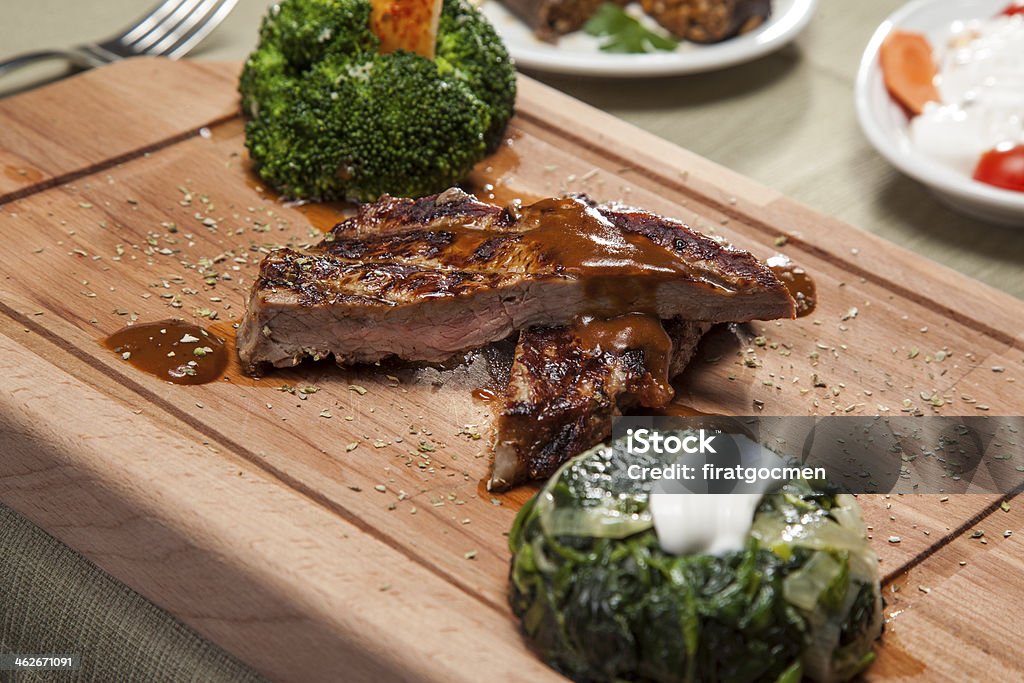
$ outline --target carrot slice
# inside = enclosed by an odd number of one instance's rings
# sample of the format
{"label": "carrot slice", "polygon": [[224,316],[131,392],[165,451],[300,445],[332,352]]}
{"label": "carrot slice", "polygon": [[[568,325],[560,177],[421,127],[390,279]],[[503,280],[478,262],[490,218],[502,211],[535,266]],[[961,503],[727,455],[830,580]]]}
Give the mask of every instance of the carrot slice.
{"label": "carrot slice", "polygon": [[916,116],[922,112],[926,103],[930,101],[940,101],[940,96],[934,82],[937,72],[931,47],[925,36],[917,33],[896,31],[889,35],[880,48],[880,61],[885,84],[891,95],[901,104]]}
{"label": "carrot slice", "polygon": [[435,52],[439,19],[442,4],[441,0],[371,0],[370,28],[381,41],[379,50],[383,55],[399,50],[403,50],[416,53],[429,59],[433,59]]}

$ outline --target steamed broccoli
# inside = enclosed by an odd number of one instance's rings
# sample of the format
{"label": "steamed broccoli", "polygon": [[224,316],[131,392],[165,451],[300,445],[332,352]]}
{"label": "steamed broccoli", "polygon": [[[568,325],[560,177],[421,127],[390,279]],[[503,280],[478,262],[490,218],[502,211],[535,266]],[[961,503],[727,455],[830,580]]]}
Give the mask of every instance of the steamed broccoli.
{"label": "steamed broccoli", "polygon": [[409,52],[378,54],[379,41],[369,27],[369,0],[284,0],[263,19],[259,44],[245,64],[240,83],[243,111],[248,117],[246,143],[261,178],[282,193],[295,198],[373,200],[385,193],[416,197],[440,191],[462,180],[474,164],[499,145],[514,106],[516,71],[492,26],[465,0],[443,0],[435,58],[431,60]]}

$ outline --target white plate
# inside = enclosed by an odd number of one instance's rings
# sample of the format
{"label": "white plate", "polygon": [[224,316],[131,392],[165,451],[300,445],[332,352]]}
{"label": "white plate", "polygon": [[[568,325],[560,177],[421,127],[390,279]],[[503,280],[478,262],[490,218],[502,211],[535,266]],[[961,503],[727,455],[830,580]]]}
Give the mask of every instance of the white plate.
{"label": "white plate", "polygon": [[1010,4],[1010,0],[917,0],[906,5],[889,17],[877,30],[864,53],[857,77],[855,97],[858,117],[865,134],[876,149],[891,163],[903,172],[930,187],[939,199],[953,208],[977,218],[1006,225],[1024,228],[1024,193],[1005,190],[981,183],[922,154],[912,146],[908,133],[908,118],[885,89],[878,56],[880,46],[892,30],[897,29],[919,32],[926,35],[934,47],[946,44],[953,21],[994,17]]}
{"label": "white plate", "polygon": [[683,42],[676,51],[639,54],[619,54],[603,52],[599,49],[599,40],[580,31],[562,37],[555,45],[538,40],[527,26],[508,11],[499,0],[485,0],[481,9],[499,32],[519,67],[575,75],[630,77],[686,74],[715,70],[755,59],[778,49],[794,39],[808,25],[818,0],[773,0],[773,13],[768,22],[752,32],[716,44],[704,45]]}

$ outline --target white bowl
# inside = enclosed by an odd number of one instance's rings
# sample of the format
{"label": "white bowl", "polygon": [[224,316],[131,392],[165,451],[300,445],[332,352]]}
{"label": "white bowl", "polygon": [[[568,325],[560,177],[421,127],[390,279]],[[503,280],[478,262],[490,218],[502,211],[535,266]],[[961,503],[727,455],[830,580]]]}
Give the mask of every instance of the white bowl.
{"label": "white bowl", "polygon": [[[484,0],[480,8],[498,31],[518,66],[539,71],[577,75],[604,77],[640,77],[690,74],[721,69],[756,59],[780,48],[792,41],[809,23],[819,0],[774,0],[772,15],[765,24],[746,34],[710,45],[699,45],[683,41],[677,50],[639,54],[618,54],[599,50],[601,41],[580,31],[562,37],[555,43],[547,43],[536,38],[531,29],[516,17],[498,0]],[[635,5],[628,9],[650,28],[657,26],[652,19],[643,15]]]}
{"label": "white bowl", "polygon": [[934,47],[946,44],[951,26],[955,21],[995,17],[1009,4],[1009,0],[914,0],[895,12],[878,28],[864,52],[857,77],[855,95],[857,112],[861,127],[873,146],[892,164],[906,174],[927,185],[942,202],[968,215],[988,221],[1016,227],[1024,227],[1024,193],[1005,190],[979,182],[926,156],[912,146],[908,133],[908,119],[901,107],[893,100],[884,85],[878,54],[881,44],[894,29],[913,31],[926,35]]}

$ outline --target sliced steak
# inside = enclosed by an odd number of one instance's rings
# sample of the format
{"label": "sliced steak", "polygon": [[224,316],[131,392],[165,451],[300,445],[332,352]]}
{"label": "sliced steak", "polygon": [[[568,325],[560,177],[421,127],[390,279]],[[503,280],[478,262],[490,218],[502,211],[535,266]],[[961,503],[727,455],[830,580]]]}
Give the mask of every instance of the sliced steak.
{"label": "sliced steak", "polygon": [[456,189],[419,200],[385,198],[339,225],[307,253],[283,248],[268,255],[261,265],[238,336],[239,356],[251,372],[264,365],[293,366],[305,357],[333,356],[339,364],[371,362],[390,357],[434,362],[505,337],[515,331],[538,325],[566,325],[581,314],[609,317],[631,312],[716,322],[794,317],[794,303],[785,287],[769,269],[750,254],[693,231],[681,223],[637,209],[614,205],[596,206],[580,196],[545,200],[524,208],[501,208],[485,204]]}
{"label": "sliced steak", "polygon": [[609,321],[590,321],[570,327],[534,327],[522,332],[515,353],[507,390],[496,418],[493,448],[495,459],[488,488],[502,490],[529,479],[549,478],[565,461],[603,441],[611,434],[613,417],[637,406],[656,408],[669,404],[674,394],[669,380],[684,370],[711,324],[678,320],[662,322],[648,315],[628,315]]}

